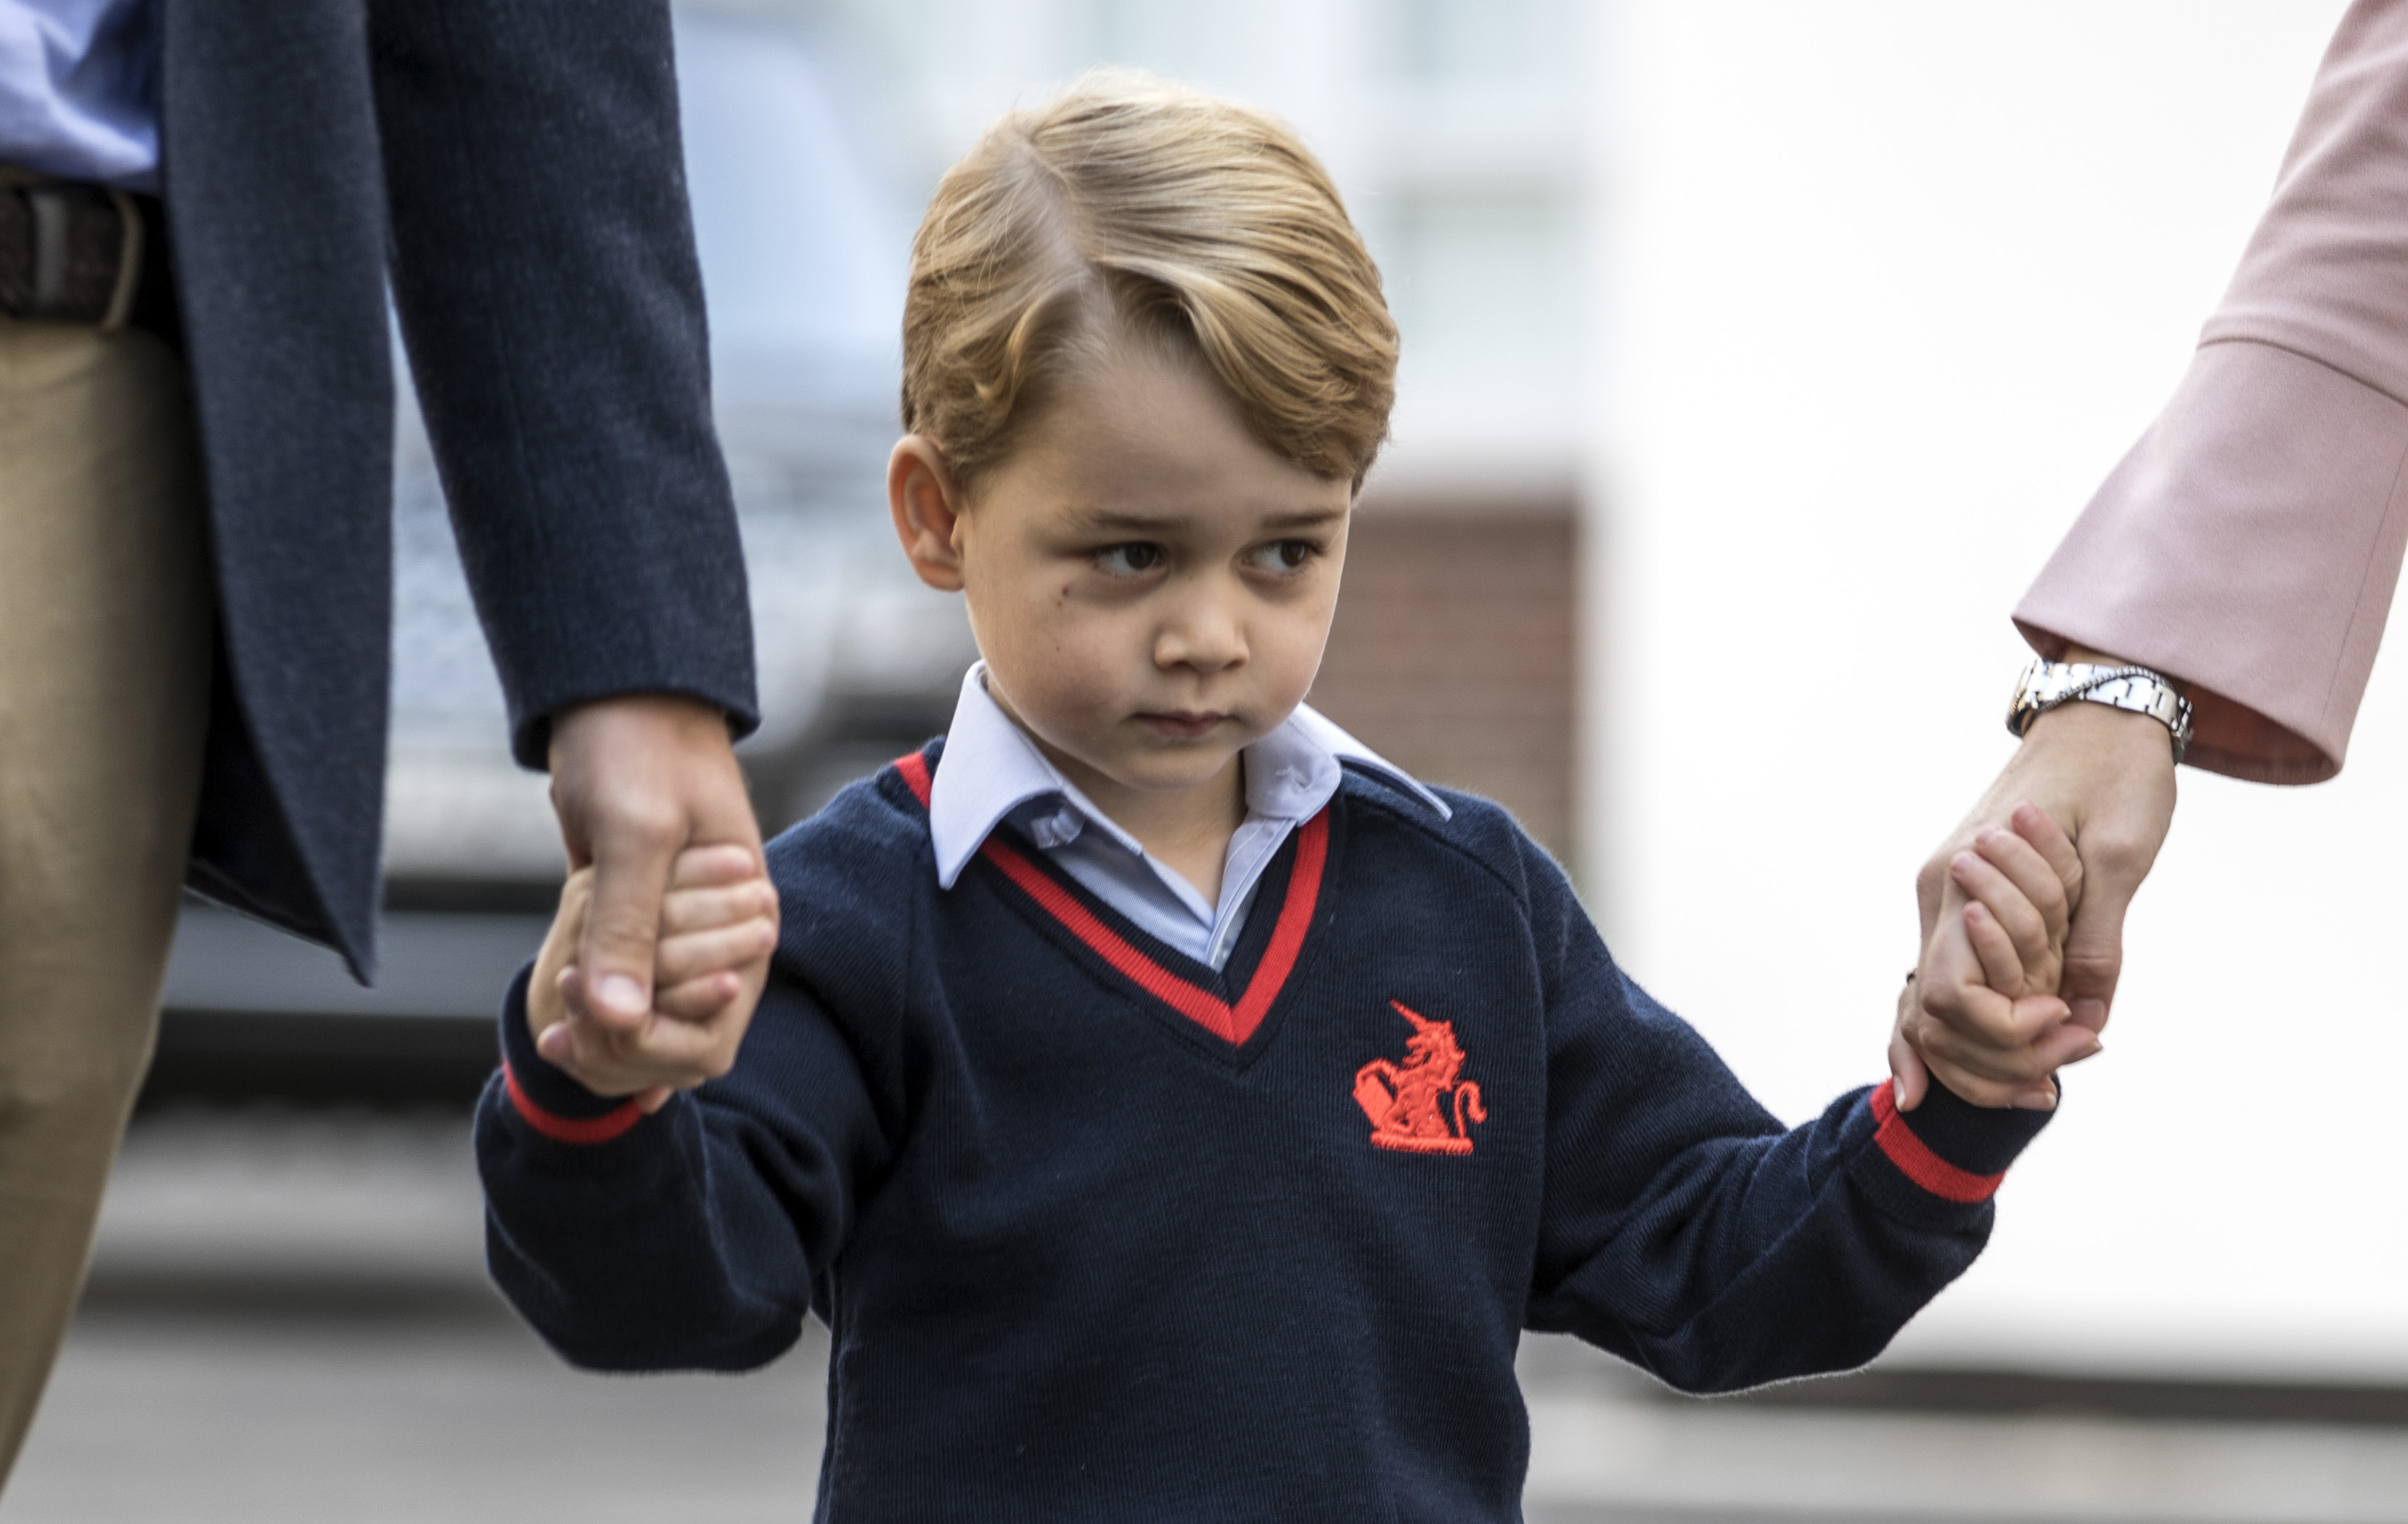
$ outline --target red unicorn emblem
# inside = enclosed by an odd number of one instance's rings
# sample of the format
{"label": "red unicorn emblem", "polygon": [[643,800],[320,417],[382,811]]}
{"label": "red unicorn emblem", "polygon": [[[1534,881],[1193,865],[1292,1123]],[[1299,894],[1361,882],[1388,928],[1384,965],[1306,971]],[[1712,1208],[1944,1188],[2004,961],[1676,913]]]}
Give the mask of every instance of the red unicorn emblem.
{"label": "red unicorn emblem", "polygon": [[[1457,1078],[1468,1057],[1455,1040],[1451,1022],[1428,1020],[1394,999],[1390,1003],[1414,1028],[1402,1066],[1384,1058],[1374,1059],[1356,1071],[1353,1094],[1374,1126],[1369,1141],[1378,1147],[1407,1152],[1461,1155],[1472,1153],[1469,1126],[1488,1119],[1477,1083]],[[1453,1092],[1452,1124],[1444,1100]]]}

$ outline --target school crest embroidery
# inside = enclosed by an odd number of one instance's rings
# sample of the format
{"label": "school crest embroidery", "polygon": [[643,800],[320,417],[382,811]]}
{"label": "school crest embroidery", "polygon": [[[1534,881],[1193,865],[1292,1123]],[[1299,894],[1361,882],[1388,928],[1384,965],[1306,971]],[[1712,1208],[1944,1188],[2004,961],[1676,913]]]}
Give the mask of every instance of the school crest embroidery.
{"label": "school crest embroidery", "polygon": [[1413,1026],[1403,1064],[1378,1057],[1357,1071],[1352,1094],[1372,1123],[1370,1141],[1375,1146],[1398,1151],[1466,1156],[1474,1150],[1469,1127],[1488,1119],[1478,1084],[1459,1077],[1468,1057],[1456,1040],[1450,1022],[1427,1019],[1394,999],[1390,1005]]}

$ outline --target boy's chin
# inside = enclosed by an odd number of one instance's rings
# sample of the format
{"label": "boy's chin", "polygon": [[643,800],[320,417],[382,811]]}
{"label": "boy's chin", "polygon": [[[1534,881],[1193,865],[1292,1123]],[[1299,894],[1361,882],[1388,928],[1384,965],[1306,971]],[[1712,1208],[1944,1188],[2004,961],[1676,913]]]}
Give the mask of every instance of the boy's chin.
{"label": "boy's chin", "polygon": [[1179,792],[1200,787],[1223,776],[1241,748],[1218,740],[1185,743],[1157,741],[1125,751],[1096,769],[1123,789],[1149,792]]}

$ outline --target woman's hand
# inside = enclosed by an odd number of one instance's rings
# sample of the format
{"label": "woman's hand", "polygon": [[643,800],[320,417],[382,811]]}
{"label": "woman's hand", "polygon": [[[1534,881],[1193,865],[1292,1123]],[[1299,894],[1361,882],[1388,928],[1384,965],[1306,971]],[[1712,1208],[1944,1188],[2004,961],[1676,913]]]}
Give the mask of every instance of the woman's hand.
{"label": "woman's hand", "polygon": [[[2055,1090],[2045,1078],[2057,1066],[2091,1053],[2108,1019],[2120,973],[2124,915],[2170,830],[2176,792],[2171,743],[2165,726],[2148,716],[2077,700],[2038,716],[1998,781],[1917,875],[1925,953],[1921,970],[1902,1002],[1890,1057],[1901,1110],[1919,1104],[1934,1060],[1943,1066],[1951,1088],[1980,1104],[2053,1104]],[[2080,881],[2072,896],[2059,994],[2070,1010],[2060,1030],[2000,1028],[1966,992],[1983,986],[1980,958],[1962,927],[1968,897],[1949,867],[1985,830],[2009,827],[2014,807],[2027,800],[2046,813],[2071,839],[2079,856]],[[1959,1043],[1991,1048],[2019,1037],[2028,1040],[2022,1059],[1992,1075],[1975,1076],[1952,1062]],[[2112,662],[2112,658],[2070,654],[2074,659]]]}

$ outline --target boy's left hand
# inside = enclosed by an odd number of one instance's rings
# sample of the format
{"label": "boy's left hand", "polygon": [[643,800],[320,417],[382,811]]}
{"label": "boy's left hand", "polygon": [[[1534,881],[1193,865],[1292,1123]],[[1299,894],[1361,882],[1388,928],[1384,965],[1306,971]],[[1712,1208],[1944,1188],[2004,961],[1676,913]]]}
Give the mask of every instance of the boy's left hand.
{"label": "boy's left hand", "polygon": [[757,870],[757,859],[738,846],[687,848],[676,860],[663,906],[654,954],[652,1011],[639,1026],[596,1022],[588,1011],[582,973],[575,962],[591,906],[593,870],[580,870],[564,885],[561,905],[529,983],[526,1017],[538,1053],[599,1096],[632,1095],[646,1112],[656,1111],[675,1089],[691,1088],[724,1073],[734,1056],[724,1029],[748,1021],[766,979],[765,955],[775,945],[779,911],[775,888]]}
{"label": "boy's left hand", "polygon": [[[1917,971],[1901,993],[1891,1047],[1899,1109],[1911,1110],[1921,1101],[1927,1071],[1964,1100],[1982,1106],[2046,1109],[2055,1105],[2054,1071],[2100,1051],[2096,1033],[2069,1023],[2071,1009],[2059,996],[2068,924],[2082,889],[2082,865],[2071,841],[2045,812],[2026,802],[2012,812],[2012,830],[1987,829],[1949,863],[1950,878],[1968,899],[1963,915],[1939,926]],[[1978,968],[1982,977],[1942,989],[1925,988],[1936,967]],[[1926,1013],[1936,1005],[1959,1018],[1944,1024]],[[1970,952],[1971,956],[1936,957],[1942,951]]]}

